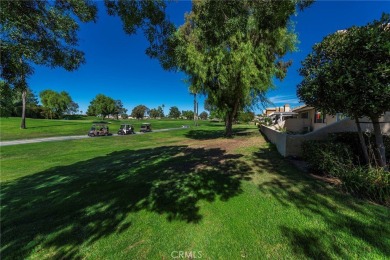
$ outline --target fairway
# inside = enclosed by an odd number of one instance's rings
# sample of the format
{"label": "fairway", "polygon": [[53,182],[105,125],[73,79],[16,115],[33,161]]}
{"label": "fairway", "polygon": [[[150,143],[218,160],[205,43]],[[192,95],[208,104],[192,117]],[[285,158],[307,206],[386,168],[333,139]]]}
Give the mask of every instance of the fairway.
{"label": "fairway", "polygon": [[[80,135],[87,134],[93,123],[102,121],[100,118],[92,117],[84,117],[79,120],[60,120],[38,119],[32,119],[28,118],[26,119],[27,129],[20,129],[20,124],[21,118],[0,118],[0,133],[1,131],[0,140],[2,141],[26,139],[49,137],[59,136]],[[142,123],[151,123],[154,130],[181,127],[184,125],[193,126],[194,124],[193,120],[171,119],[147,119],[143,120],[131,119],[122,120],[106,119],[103,122],[107,123],[111,133],[117,133],[121,124],[131,124],[135,127],[135,131],[139,131]],[[199,125],[209,125],[209,121],[199,121]]]}
{"label": "fairway", "polygon": [[102,259],[171,259],[185,253],[193,258],[214,259],[260,259],[351,258],[384,259],[390,257],[390,210],[342,193],[336,188],[302,173],[278,155],[277,151],[265,141],[254,126],[242,125],[235,126],[235,138],[223,139],[223,126],[210,124],[202,127],[150,134],[20,145],[1,148],[1,228],[2,232],[1,251],[2,259],[59,259],[63,258]]}

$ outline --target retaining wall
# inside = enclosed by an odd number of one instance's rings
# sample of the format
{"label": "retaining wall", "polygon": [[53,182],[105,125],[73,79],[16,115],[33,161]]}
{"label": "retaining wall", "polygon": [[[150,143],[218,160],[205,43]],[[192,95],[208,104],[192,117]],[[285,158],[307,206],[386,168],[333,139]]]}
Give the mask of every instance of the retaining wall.
{"label": "retaining wall", "polygon": [[[285,133],[276,130],[270,127],[265,126],[261,126],[260,131],[267,137],[271,143],[275,144],[280,154],[285,157],[289,156],[298,157],[302,156],[301,152],[301,147],[303,142],[309,140],[322,140],[327,139],[329,133],[346,132],[356,132],[357,128],[355,122],[349,119],[345,119],[335,123],[321,128],[315,131],[302,135],[289,135]],[[381,129],[383,134],[390,135],[390,113],[388,112],[381,120]],[[367,118],[364,118],[359,121],[363,122],[360,124],[363,132],[367,131],[372,132],[373,130],[372,124],[370,122]]]}

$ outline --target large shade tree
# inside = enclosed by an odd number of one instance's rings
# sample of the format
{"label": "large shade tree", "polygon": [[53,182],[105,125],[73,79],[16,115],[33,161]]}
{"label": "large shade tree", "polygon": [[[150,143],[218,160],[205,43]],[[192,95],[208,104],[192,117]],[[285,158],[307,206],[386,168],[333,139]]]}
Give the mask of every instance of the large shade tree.
{"label": "large shade tree", "polygon": [[111,98],[102,94],[98,94],[90,103],[90,104],[87,110],[87,115],[96,116],[101,116],[103,120],[106,116],[115,114],[117,110],[117,105],[114,99]]}
{"label": "large shade tree", "polygon": [[[33,64],[53,67],[62,67],[69,71],[73,71],[85,62],[84,53],[77,49],[78,42],[77,33],[79,26],[78,22],[86,22],[95,21],[97,16],[97,7],[96,2],[89,0],[14,0],[10,1],[0,1],[0,27],[1,43],[0,47],[1,55],[1,78],[10,86],[21,90],[23,97],[23,108],[21,128],[26,128],[25,113],[27,90],[27,78],[34,73]],[[166,36],[174,28],[166,18],[165,11],[166,5],[164,1],[156,0],[129,0],[125,1],[113,0],[105,0],[105,5],[110,15],[118,15],[123,21],[123,26],[126,33],[131,34],[136,33],[138,28],[143,29],[144,33],[151,44],[146,52],[152,57],[157,52],[164,51]]]}
{"label": "large shade tree", "polygon": [[48,115],[51,119],[56,118],[60,118],[70,107],[73,102],[70,96],[67,92],[63,91],[62,92],[58,92],[51,90],[45,90],[40,92],[39,96],[44,108],[46,109]]}
{"label": "large shade tree", "polygon": [[135,107],[134,107],[131,113],[131,116],[134,118],[139,119],[143,119],[148,113],[149,115],[150,110],[144,105],[139,105]]}
{"label": "large shade tree", "polygon": [[62,67],[70,71],[77,69],[85,60],[83,53],[75,48],[78,42],[77,33],[79,27],[77,20],[84,22],[94,21],[95,19],[97,10],[95,4],[91,1],[53,1],[32,0],[28,1],[1,1],[0,16],[1,52],[1,76],[8,84],[22,91],[23,107],[21,128],[26,128],[25,119],[25,113],[27,90],[27,78],[34,73],[33,64],[54,67]]}
{"label": "large shade tree", "polygon": [[[281,60],[286,53],[295,49],[296,37],[290,25],[290,18],[296,11],[297,3],[302,8],[310,3],[310,1],[262,1],[258,0],[238,1],[219,1],[208,0],[204,1],[193,1],[192,12],[186,15],[185,22],[168,42],[173,51],[163,56],[167,66],[172,65],[187,74],[193,91],[207,95],[208,101],[224,114],[226,125],[226,136],[232,136],[232,124],[239,111],[265,101],[265,96],[268,89],[273,86],[273,77],[283,79],[290,63]],[[165,58],[170,55],[174,57],[170,60]]]}
{"label": "large shade tree", "polygon": [[14,95],[11,87],[4,81],[0,81],[0,117],[8,117],[12,115],[13,105],[13,97]]}
{"label": "large shade tree", "polygon": [[390,17],[387,13],[379,20],[374,21],[364,26],[354,26],[348,29],[339,31],[324,38],[322,42],[314,45],[312,53],[303,61],[300,73],[304,78],[298,87],[297,92],[300,99],[309,105],[330,114],[343,113],[355,119],[359,132],[361,144],[367,161],[368,156],[366,147],[360,129],[359,118],[367,116],[372,120],[375,136],[377,160],[381,166],[386,166],[385,150],[379,119],[386,111],[390,111]]}
{"label": "large shade tree", "polygon": [[117,120],[119,119],[119,115],[126,114],[128,110],[126,108],[125,109],[121,100],[115,100],[115,109],[114,113],[113,113]]}
{"label": "large shade tree", "polygon": [[181,113],[179,109],[177,108],[179,107],[173,106],[171,108],[170,106],[168,117],[171,118],[177,119],[178,118],[181,116]]}

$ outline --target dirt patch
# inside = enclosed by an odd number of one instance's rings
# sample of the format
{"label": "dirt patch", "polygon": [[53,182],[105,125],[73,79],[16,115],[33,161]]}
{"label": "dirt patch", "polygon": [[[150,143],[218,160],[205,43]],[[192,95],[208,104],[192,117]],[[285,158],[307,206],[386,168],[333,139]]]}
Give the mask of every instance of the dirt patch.
{"label": "dirt patch", "polygon": [[252,136],[248,137],[237,137],[229,139],[225,138],[221,138],[204,140],[190,140],[183,142],[183,144],[193,148],[200,148],[209,149],[218,148],[225,151],[228,153],[233,154],[237,152],[237,150],[245,148],[254,146],[261,147],[265,143],[264,139],[259,136]]}

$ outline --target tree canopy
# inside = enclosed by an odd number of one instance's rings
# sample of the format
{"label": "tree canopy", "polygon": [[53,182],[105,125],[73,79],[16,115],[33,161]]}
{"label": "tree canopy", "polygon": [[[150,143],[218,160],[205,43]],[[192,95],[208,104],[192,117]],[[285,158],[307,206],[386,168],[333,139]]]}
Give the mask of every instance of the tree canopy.
{"label": "tree canopy", "polygon": [[26,78],[34,73],[33,64],[54,67],[62,67],[70,71],[77,69],[85,61],[83,53],[75,48],[78,44],[77,33],[79,26],[76,19],[82,22],[94,21],[96,17],[97,9],[95,5],[92,1],[54,1],[32,0],[30,1],[1,1],[0,16],[0,28],[1,40],[0,50],[2,55],[1,62],[1,77],[10,85],[23,91],[23,108],[21,128],[25,128],[25,101],[27,86]]}
{"label": "tree canopy", "polygon": [[194,118],[194,111],[190,110],[183,110],[181,114],[182,114],[182,116],[186,118],[188,120],[193,120]]}
{"label": "tree canopy", "polygon": [[174,61],[175,67],[187,74],[193,91],[207,95],[208,101],[225,115],[226,127],[226,136],[232,136],[232,122],[237,113],[245,108],[264,102],[267,90],[273,86],[273,77],[283,79],[291,62],[281,60],[286,53],[295,49],[296,37],[289,22],[290,16],[296,12],[297,1],[207,1],[193,1],[191,13],[187,14],[184,23],[170,40],[170,44],[173,48]]}
{"label": "tree canopy", "polygon": [[179,107],[173,106],[172,106],[169,111],[168,117],[171,118],[175,118],[175,119],[179,118],[181,114],[179,109],[177,108]]}
{"label": "tree canopy", "polygon": [[76,102],[72,101],[69,105],[67,110],[66,113],[71,115],[72,113],[73,115],[78,113],[79,111],[79,106]]}
{"label": "tree canopy", "polygon": [[131,113],[131,116],[134,118],[138,119],[142,119],[149,113],[149,109],[144,105],[139,105],[135,107],[134,107]]}
{"label": "tree canopy", "polygon": [[[87,22],[96,21],[97,15],[97,6],[93,0],[74,0],[70,1],[56,0],[52,1],[44,0],[14,0],[12,1],[1,1],[0,16],[0,27],[1,43],[0,47],[1,57],[1,78],[11,87],[24,90],[23,97],[23,111],[21,128],[26,128],[25,121],[25,101],[27,86],[26,79],[34,73],[33,64],[51,67],[62,67],[69,71],[75,70],[85,62],[84,53],[77,49],[78,42],[77,33],[79,26],[78,21]],[[165,12],[166,2],[158,0],[146,0],[142,1],[134,0],[121,1],[117,0],[104,0],[109,15],[117,15],[122,19],[125,32],[129,34],[135,34],[138,28],[142,29],[150,44],[146,52],[149,56],[154,57],[157,53],[165,50],[167,36],[174,30],[173,26],[166,18]]]}
{"label": "tree canopy", "polygon": [[125,114],[127,113],[127,109],[126,108],[125,109],[121,100],[115,100],[115,109],[113,115],[116,116],[116,119],[119,119],[119,115]]}
{"label": "tree canopy", "polygon": [[162,118],[164,117],[164,113],[162,107],[160,106],[156,107],[158,108],[154,108],[149,111],[149,116],[152,118]]}
{"label": "tree canopy", "polygon": [[4,81],[0,81],[0,116],[3,117],[7,117],[11,116],[13,108],[13,92],[9,84],[8,84]]}
{"label": "tree canopy", "polygon": [[103,120],[106,116],[115,114],[117,108],[115,100],[109,97],[102,94],[98,94],[90,103],[90,104],[87,110],[87,115],[94,116],[98,116],[100,115]]}
{"label": "tree canopy", "polygon": [[205,120],[208,118],[208,113],[204,111],[200,113],[199,116],[200,119]]}
{"label": "tree canopy", "polygon": [[254,120],[255,116],[256,115],[252,112],[248,111],[244,112],[239,113],[238,118],[238,120],[245,123],[249,123],[250,121]]}
{"label": "tree canopy", "polygon": [[51,90],[43,90],[45,91],[41,91],[39,95],[44,108],[46,109],[47,113],[47,117],[50,117],[51,119],[56,118],[60,118],[68,109],[72,103],[73,102],[70,96],[67,92],[63,91],[62,92],[58,92]]}
{"label": "tree canopy", "polygon": [[298,86],[297,91],[299,98],[307,104],[330,114],[343,113],[356,119],[366,116],[372,120],[376,139],[377,148],[380,154],[379,160],[381,165],[385,165],[385,150],[378,120],[386,111],[390,111],[390,17],[387,13],[379,20],[374,21],[364,26],[355,26],[335,33],[324,38],[322,42],[314,45],[312,53],[303,61],[299,74],[305,78]]}

